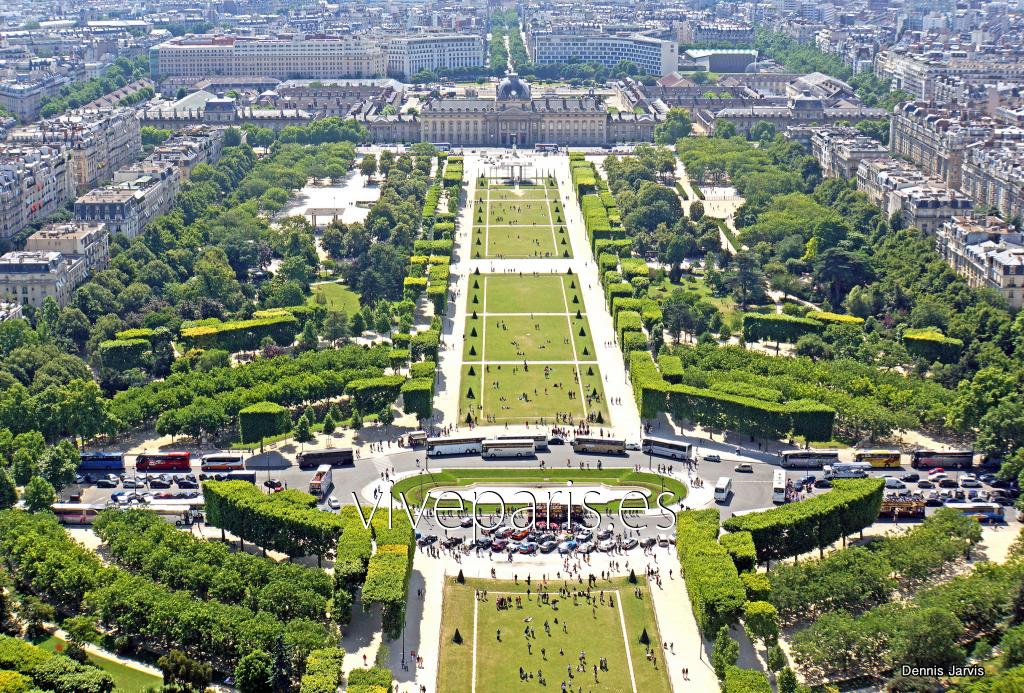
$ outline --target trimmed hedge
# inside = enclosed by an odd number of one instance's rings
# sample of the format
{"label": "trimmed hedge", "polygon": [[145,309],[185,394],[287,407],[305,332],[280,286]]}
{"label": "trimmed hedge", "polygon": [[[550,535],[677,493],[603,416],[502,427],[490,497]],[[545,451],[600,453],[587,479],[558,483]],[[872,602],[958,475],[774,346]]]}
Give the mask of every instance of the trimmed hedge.
{"label": "trimmed hedge", "polygon": [[684,370],[682,366],[681,359],[677,356],[664,354],[658,357],[658,366],[663,377],[667,382],[673,384],[681,382],[684,374]]}
{"label": "trimmed hedge", "polygon": [[59,693],[102,693],[114,690],[114,681],[110,675],[92,664],[82,664],[65,656],[50,652],[21,639],[0,634],[0,672],[7,672],[6,686],[0,677],[0,690],[13,692],[41,690]]}
{"label": "trimmed hedge", "polygon": [[[367,565],[372,553],[372,530],[368,527],[364,527],[357,508],[353,505],[343,505],[339,514],[341,525],[341,535],[338,540],[334,570],[336,591],[339,587],[353,592],[365,579]],[[370,510],[364,510],[364,515],[368,516]]]}
{"label": "trimmed hedge", "polygon": [[756,549],[758,562],[800,555],[816,548],[820,551],[845,536],[859,531],[877,521],[883,497],[884,480],[879,478],[835,480],[832,491],[805,500],[765,511],[730,517],[723,525],[729,532],[749,532]]}
{"label": "trimmed hedge", "polygon": [[345,650],[341,648],[325,648],[312,650],[306,658],[305,671],[300,684],[300,693],[335,693],[342,683],[344,678],[343,671],[343,663],[345,655]]}
{"label": "trimmed hedge", "polygon": [[242,443],[252,443],[259,442],[264,438],[278,435],[287,432],[291,427],[291,420],[288,408],[282,406],[275,403],[265,401],[251,405],[239,411],[238,415],[240,439]]}
{"label": "trimmed hedge", "polygon": [[744,313],[743,318],[743,335],[745,340],[749,342],[768,340],[779,342],[795,342],[802,336],[809,334],[819,334],[823,332],[824,326],[820,321],[783,314],[770,314]]}
{"label": "trimmed hedge", "polygon": [[299,319],[290,313],[278,313],[272,316],[227,322],[211,319],[200,324],[181,328],[180,340],[187,348],[222,349],[232,352],[257,349],[264,338],[270,336],[279,346],[287,346],[292,344],[300,328]]}
{"label": "trimmed hedge", "polygon": [[950,363],[958,360],[963,348],[962,340],[945,336],[939,331],[933,328],[925,328],[923,329],[908,329],[904,331],[902,340],[908,352],[930,362],[939,361],[943,363]]}
{"label": "trimmed hedge", "polygon": [[148,339],[138,338],[120,339],[102,341],[99,345],[98,354],[104,367],[121,371],[142,366],[144,357],[151,345]]}
{"label": "trimmed hedge", "polygon": [[746,590],[727,551],[718,541],[719,525],[719,513],[717,509],[683,511],[677,514],[677,549],[694,615],[699,626],[707,637],[713,637],[721,627],[735,623],[741,614],[746,597]]}
{"label": "trimmed hedge", "polygon": [[620,262],[620,268],[624,276],[627,280],[636,277],[640,277],[649,278],[649,268],[643,259],[630,257],[631,258],[623,258]]}
{"label": "trimmed hedge", "polygon": [[785,399],[782,392],[771,388],[763,387],[740,381],[717,381],[710,384],[710,389],[721,392],[768,402],[781,402]]}
{"label": "trimmed hedge", "polygon": [[398,398],[405,380],[401,375],[384,376],[351,380],[345,389],[352,395],[356,406],[360,412],[369,413],[379,412]]}
{"label": "trimmed hedge", "polygon": [[622,333],[621,344],[624,357],[628,359],[628,355],[632,352],[639,351],[647,351],[649,346],[646,335],[641,332],[632,331]]}
{"label": "trimmed hedge", "polygon": [[752,536],[749,532],[736,532],[721,536],[720,542],[729,554],[740,573],[753,571],[756,566],[757,555]]}
{"label": "trimmed hedge", "polygon": [[411,352],[409,349],[393,348],[389,350],[388,354],[390,366],[394,369],[400,369],[410,362]]}
{"label": "trimmed hedge", "polygon": [[413,363],[410,368],[410,378],[428,378],[433,379],[435,375],[437,366],[434,361],[423,361]]}
{"label": "trimmed hedge", "polygon": [[148,328],[134,328],[115,333],[115,340],[126,340],[141,339],[150,340],[157,334],[156,330]]}
{"label": "trimmed hedge", "polygon": [[714,428],[729,428],[764,437],[779,439],[791,433],[802,436],[809,440],[827,440],[831,439],[835,416],[835,410],[823,404],[808,400],[797,400],[780,403],[760,400],[687,385],[681,383],[670,385],[668,392],[668,409],[677,420],[684,420]]}
{"label": "trimmed hedge", "polygon": [[452,240],[429,240],[421,239],[414,241],[414,253],[417,254],[444,256],[450,258],[452,254],[454,244]]}
{"label": "trimmed hedge", "polygon": [[403,411],[408,414],[414,414],[419,419],[428,419],[432,414],[433,386],[434,382],[432,373],[429,378],[415,378],[405,381],[400,389],[403,400]]}
{"label": "trimmed hedge", "polygon": [[619,311],[614,317],[615,328],[618,333],[620,341],[624,339],[624,334],[629,331],[643,332],[643,323],[639,313],[632,311]]}
{"label": "trimmed hedge", "polygon": [[630,379],[641,418],[646,419],[653,419],[665,410],[666,396],[668,385],[662,377],[654,363],[652,355],[646,351],[636,351],[628,353]]}
{"label": "trimmed hedge", "polygon": [[384,630],[392,640],[400,635],[406,601],[411,562],[409,545],[378,544],[376,552],[370,559],[362,592],[362,602],[365,608],[373,604],[379,603],[383,605],[382,625]]}
{"label": "trimmed hedge", "polygon": [[406,298],[415,299],[426,290],[428,278],[424,276],[406,276],[403,281],[403,293]]}
{"label": "trimmed hedge", "polygon": [[414,334],[411,338],[410,345],[414,359],[425,358],[436,362],[438,358],[440,339],[440,331],[436,329],[432,329]]}
{"label": "trimmed hedge", "polygon": [[758,572],[741,572],[740,577],[746,589],[748,601],[768,601],[771,590],[771,584],[767,574]]}
{"label": "trimmed hedge", "polygon": [[847,324],[861,326],[865,321],[861,318],[856,316],[820,311],[814,311],[812,310],[805,315],[806,318],[818,321],[826,324]]}
{"label": "trimmed hedge", "polygon": [[772,689],[766,676],[762,671],[741,668],[734,665],[726,667],[725,677],[722,683],[722,693],[772,693]]}

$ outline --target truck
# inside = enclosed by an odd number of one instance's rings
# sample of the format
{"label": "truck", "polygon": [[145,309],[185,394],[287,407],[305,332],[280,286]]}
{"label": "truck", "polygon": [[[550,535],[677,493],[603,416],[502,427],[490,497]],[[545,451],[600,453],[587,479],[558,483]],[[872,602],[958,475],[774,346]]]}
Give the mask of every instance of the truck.
{"label": "truck", "polygon": [[308,490],[309,494],[321,501],[325,499],[332,486],[332,466],[329,464],[325,464],[318,467],[310,481]]}

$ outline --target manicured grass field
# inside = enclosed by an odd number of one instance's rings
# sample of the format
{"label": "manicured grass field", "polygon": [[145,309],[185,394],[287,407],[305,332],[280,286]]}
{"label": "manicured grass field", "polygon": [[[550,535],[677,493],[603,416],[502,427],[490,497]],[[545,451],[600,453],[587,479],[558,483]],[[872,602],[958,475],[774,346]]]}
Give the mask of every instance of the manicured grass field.
{"label": "manicured grass field", "polygon": [[475,258],[518,258],[571,257],[571,247],[568,241],[564,212],[559,196],[557,185],[537,185],[485,187],[476,192],[473,203],[473,235],[471,255]]}
{"label": "manicured grass field", "polygon": [[[123,693],[139,693],[151,687],[158,688],[162,685],[162,678],[125,666],[113,660],[90,654],[88,656],[91,663],[111,675],[115,683],[115,691]],[[55,636],[33,644],[48,650],[53,651],[63,650],[66,646],[66,642]]]}
{"label": "manicured grass field", "polygon": [[312,294],[309,300],[314,304],[318,295],[323,295],[327,301],[326,305],[327,311],[343,311],[350,317],[360,310],[360,299],[359,294],[340,283],[327,283],[325,284],[317,284],[312,286]]}
{"label": "manicured grass field", "polygon": [[464,346],[459,418],[463,421],[469,413],[495,423],[555,423],[557,414],[565,414],[578,420],[592,414],[607,423],[608,413],[604,398],[604,386],[596,358],[596,350],[575,275],[515,274],[475,275],[470,279]]}
{"label": "manicured grass field", "polygon": [[[520,690],[552,693],[560,690],[563,681],[574,690],[621,693],[625,692],[658,693],[671,690],[658,645],[660,639],[646,584],[632,585],[624,578],[601,582],[590,593],[597,598],[603,589],[605,603],[588,604],[585,599],[559,598],[560,581],[547,584],[551,603],[543,605],[536,596],[540,585],[535,579],[530,586],[532,594],[527,597],[525,582],[468,579],[462,585],[449,578],[445,586],[441,650],[437,689],[443,691],[473,691],[474,677],[474,648],[476,652],[475,690],[479,693],[501,693]],[[498,610],[494,605],[498,596],[521,596],[523,607]],[[644,628],[657,652],[657,667],[645,657],[646,648],[639,641]],[[597,682],[592,669],[601,657],[608,659],[608,671],[598,671]],[[586,672],[576,671],[581,651],[586,655]],[[476,601],[476,589],[487,589],[487,601]],[[531,676],[521,682],[520,666]],[[453,642],[457,628],[463,644]],[[530,638],[523,633],[526,627],[533,628]],[[643,598],[633,595],[638,586]],[[566,584],[572,589],[580,587],[575,583]],[[544,627],[545,621],[550,626],[550,635]],[[614,607],[608,598],[614,594]]]}
{"label": "manicured grass field", "polygon": [[[654,508],[654,501],[663,490],[673,495],[664,498],[664,505],[670,506],[685,498],[687,493],[685,485],[673,478],[621,468],[587,469],[563,468],[544,469],[502,468],[477,468],[473,469],[447,469],[405,478],[393,485],[392,494],[397,499],[403,494],[410,505],[421,505],[424,498],[433,487],[460,487],[472,484],[528,486],[533,483],[563,483],[570,480],[577,484],[602,483],[611,486],[630,486],[644,488],[650,493],[650,506]],[[616,511],[620,502],[593,503],[588,501],[595,509]],[[639,499],[626,500],[626,508],[642,509],[643,505]],[[479,512],[493,512],[493,507],[481,504]],[[471,511],[468,505],[464,510]],[[447,504],[441,507],[449,508]]]}

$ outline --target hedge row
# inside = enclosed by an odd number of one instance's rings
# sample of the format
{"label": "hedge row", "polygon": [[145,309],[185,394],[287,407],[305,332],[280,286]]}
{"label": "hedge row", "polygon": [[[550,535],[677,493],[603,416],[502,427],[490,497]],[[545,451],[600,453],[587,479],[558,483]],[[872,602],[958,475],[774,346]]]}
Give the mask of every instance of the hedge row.
{"label": "hedge row", "polygon": [[0,691],[7,693],[19,693],[39,690],[60,693],[108,693],[114,689],[114,681],[109,674],[90,664],[83,664],[64,656],[57,655],[22,639],[0,634],[0,675]]}
{"label": "hedge row", "polygon": [[312,650],[306,658],[305,671],[300,684],[300,693],[335,693],[342,683],[344,678],[343,671],[343,662],[346,653],[344,649],[335,647]]}
{"label": "hedge row", "polygon": [[641,418],[646,419],[656,418],[664,410],[668,385],[659,372],[651,354],[645,351],[634,351],[629,354],[629,373],[635,399],[637,403]]}
{"label": "hedge row", "polygon": [[756,550],[752,536],[749,532],[737,532],[729,534],[724,534],[719,541],[729,554],[740,573],[754,571],[757,559]]}
{"label": "hedge row", "polygon": [[805,315],[806,318],[829,324],[846,324],[860,326],[865,322],[862,318],[855,316],[822,311],[814,311],[812,310]]}
{"label": "hedge row", "polygon": [[722,693],[772,693],[772,689],[766,676],[762,671],[741,668],[731,664],[725,671],[725,677],[722,683]]}
{"label": "hedge row", "polygon": [[639,313],[634,311],[629,311],[623,310],[616,313],[614,319],[614,325],[620,340],[622,340],[625,333],[629,331],[642,332],[643,328],[643,322]]}
{"label": "hedge row", "polygon": [[121,371],[141,367],[146,353],[150,349],[151,345],[147,339],[140,338],[122,339],[118,339],[102,341],[99,345],[98,354],[103,367]]}
{"label": "hedge row", "polygon": [[380,603],[383,607],[382,626],[391,639],[397,638],[400,634],[404,617],[404,609],[407,599],[407,591],[411,568],[411,553],[409,545],[378,544],[376,552],[370,559],[362,592],[362,602],[364,606]]}
{"label": "hedge row", "polygon": [[378,413],[395,401],[398,397],[405,380],[404,376],[398,375],[386,375],[377,377],[356,379],[349,382],[346,388],[347,392],[352,395],[354,403],[360,412]]}
{"label": "hedge row", "polygon": [[939,361],[945,363],[950,363],[958,360],[963,348],[962,340],[945,336],[940,331],[930,328],[922,329],[907,329],[903,334],[902,340],[907,351],[913,355],[924,359],[930,362]]}
{"label": "hedge row", "polygon": [[743,336],[746,341],[751,342],[770,340],[778,342],[795,342],[802,336],[809,334],[821,334],[824,329],[824,324],[816,320],[783,314],[768,314],[746,313],[743,317]]}
{"label": "hedge row", "polygon": [[663,354],[658,357],[658,367],[664,380],[670,383],[678,383],[682,381],[684,371],[681,360],[678,356]]}
{"label": "hedge row", "polygon": [[421,420],[430,418],[433,412],[432,403],[434,392],[434,381],[433,374],[428,378],[412,378],[404,382],[401,388],[401,392],[403,400],[403,411],[408,414],[413,414]]}
{"label": "hedge row", "polygon": [[223,322],[216,319],[207,320],[181,329],[180,340],[187,348],[222,349],[232,352],[257,349],[265,337],[271,337],[276,344],[283,346],[291,345],[300,329],[299,319],[291,313],[282,312],[269,317],[263,317],[237,321]]}
{"label": "hedge row", "polygon": [[278,435],[287,432],[291,427],[291,420],[289,411],[286,407],[270,402],[260,402],[249,406],[239,411],[238,415],[240,439],[244,443],[252,443],[259,442],[264,438]]}
{"label": "hedge row", "polygon": [[746,591],[732,559],[727,551],[718,541],[719,525],[719,514],[717,509],[682,511],[677,516],[677,549],[695,619],[705,635],[711,638],[723,626],[736,622],[740,616],[746,597]]}
{"label": "hedge row", "polygon": [[729,532],[749,532],[756,549],[758,562],[803,554],[816,548],[820,551],[845,536],[859,531],[875,522],[879,514],[883,497],[884,480],[879,478],[836,480],[832,490],[809,499],[768,510],[729,518],[723,525]]}

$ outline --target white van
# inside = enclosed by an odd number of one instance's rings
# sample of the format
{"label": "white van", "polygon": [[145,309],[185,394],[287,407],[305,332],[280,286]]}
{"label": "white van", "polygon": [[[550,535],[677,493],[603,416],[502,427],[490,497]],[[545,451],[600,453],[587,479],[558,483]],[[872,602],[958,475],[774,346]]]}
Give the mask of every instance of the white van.
{"label": "white van", "polygon": [[670,541],[666,534],[659,534],[657,537],[657,542],[658,546],[663,547],[667,547],[670,545]]}
{"label": "white van", "polygon": [[716,502],[725,502],[729,499],[731,492],[731,479],[728,477],[720,477],[716,483],[714,493],[714,498]]}

